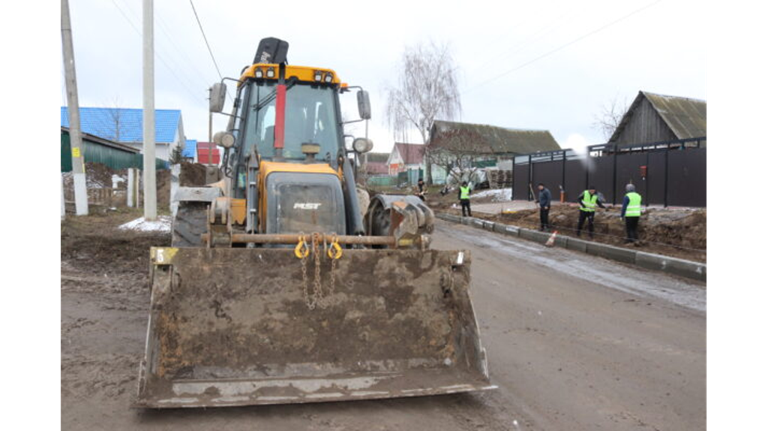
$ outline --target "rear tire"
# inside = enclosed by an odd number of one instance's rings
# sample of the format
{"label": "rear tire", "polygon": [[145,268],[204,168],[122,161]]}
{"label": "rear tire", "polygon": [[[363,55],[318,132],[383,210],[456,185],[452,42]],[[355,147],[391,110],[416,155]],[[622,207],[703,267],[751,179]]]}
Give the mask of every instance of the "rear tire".
{"label": "rear tire", "polygon": [[182,201],[179,205],[172,227],[172,247],[202,247],[203,243],[200,235],[207,231],[207,212],[208,202]]}

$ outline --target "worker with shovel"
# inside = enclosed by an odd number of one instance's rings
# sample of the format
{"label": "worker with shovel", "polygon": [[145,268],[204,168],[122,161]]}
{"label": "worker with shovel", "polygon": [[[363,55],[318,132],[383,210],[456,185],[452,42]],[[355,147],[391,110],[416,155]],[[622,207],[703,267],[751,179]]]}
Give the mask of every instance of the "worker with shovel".
{"label": "worker with shovel", "polygon": [[594,186],[588,186],[590,187],[578,196],[578,201],[580,204],[580,211],[576,235],[580,237],[582,228],[585,220],[588,220],[589,239],[593,239],[594,235],[594,218],[596,207],[605,208],[605,207]]}

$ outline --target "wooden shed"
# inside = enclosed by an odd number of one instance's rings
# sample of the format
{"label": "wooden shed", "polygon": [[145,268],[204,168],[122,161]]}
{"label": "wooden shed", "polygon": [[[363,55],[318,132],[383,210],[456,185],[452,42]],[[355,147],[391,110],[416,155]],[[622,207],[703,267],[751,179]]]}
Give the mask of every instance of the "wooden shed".
{"label": "wooden shed", "polygon": [[[697,99],[656,94],[644,91],[640,91],[620,122],[610,139],[608,143],[616,143],[620,146],[628,146],[668,141],[706,137],[706,101]],[[707,142],[701,141],[701,147],[705,146]]]}

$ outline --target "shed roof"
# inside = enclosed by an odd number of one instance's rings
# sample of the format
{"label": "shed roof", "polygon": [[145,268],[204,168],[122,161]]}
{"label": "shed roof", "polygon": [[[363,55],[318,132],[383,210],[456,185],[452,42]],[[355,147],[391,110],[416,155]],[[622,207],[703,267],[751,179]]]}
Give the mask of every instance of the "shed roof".
{"label": "shed roof", "polygon": [[470,136],[477,145],[474,149],[479,153],[486,154],[500,154],[504,153],[523,154],[536,153],[534,152],[559,150],[561,148],[548,130],[514,129],[488,125],[453,122],[436,120],[430,134],[430,139],[436,146],[450,149],[461,144],[456,141],[462,137]]}
{"label": "shed roof", "polygon": [[608,142],[616,141],[629,122],[635,109],[639,106],[643,98],[647,99],[655,110],[675,135],[679,139],[706,137],[706,101],[698,99],[657,94],[644,91],[640,91]]}
{"label": "shed roof", "polygon": [[[140,153],[140,150],[136,148],[116,142],[93,135],[87,133],[81,132],[81,138],[85,141],[87,141],[116,149],[122,151],[134,154]],[[62,134],[70,135],[70,131],[69,127],[62,126],[61,129]]]}
{"label": "shed roof", "polygon": [[[143,142],[143,109],[118,108],[80,107],[80,114],[81,129],[85,133],[124,143],[134,143]],[[172,143],[175,139],[181,117],[181,110],[157,109],[155,113],[155,135],[156,143]],[[61,126],[69,127],[68,107],[61,107]]]}

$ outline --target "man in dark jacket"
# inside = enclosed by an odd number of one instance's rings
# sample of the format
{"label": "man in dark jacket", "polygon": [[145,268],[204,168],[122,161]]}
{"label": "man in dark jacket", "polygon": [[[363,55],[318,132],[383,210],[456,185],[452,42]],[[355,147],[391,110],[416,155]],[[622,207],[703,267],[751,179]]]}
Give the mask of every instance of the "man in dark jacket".
{"label": "man in dark jacket", "polygon": [[591,186],[577,197],[580,207],[579,218],[577,228],[577,236],[580,236],[583,225],[585,220],[588,220],[589,239],[593,239],[594,235],[594,217],[596,209],[595,207],[605,208],[601,199],[594,186]]}
{"label": "man in dark jacket", "polygon": [[417,184],[418,188],[417,196],[423,201],[425,201],[425,197],[426,191],[425,185],[423,179],[419,179]]}
{"label": "man in dark jacket", "polygon": [[545,186],[543,183],[539,183],[538,186],[539,193],[537,201],[540,211],[540,231],[548,231],[550,226],[549,225],[548,217],[551,203],[551,194],[549,190]]}

